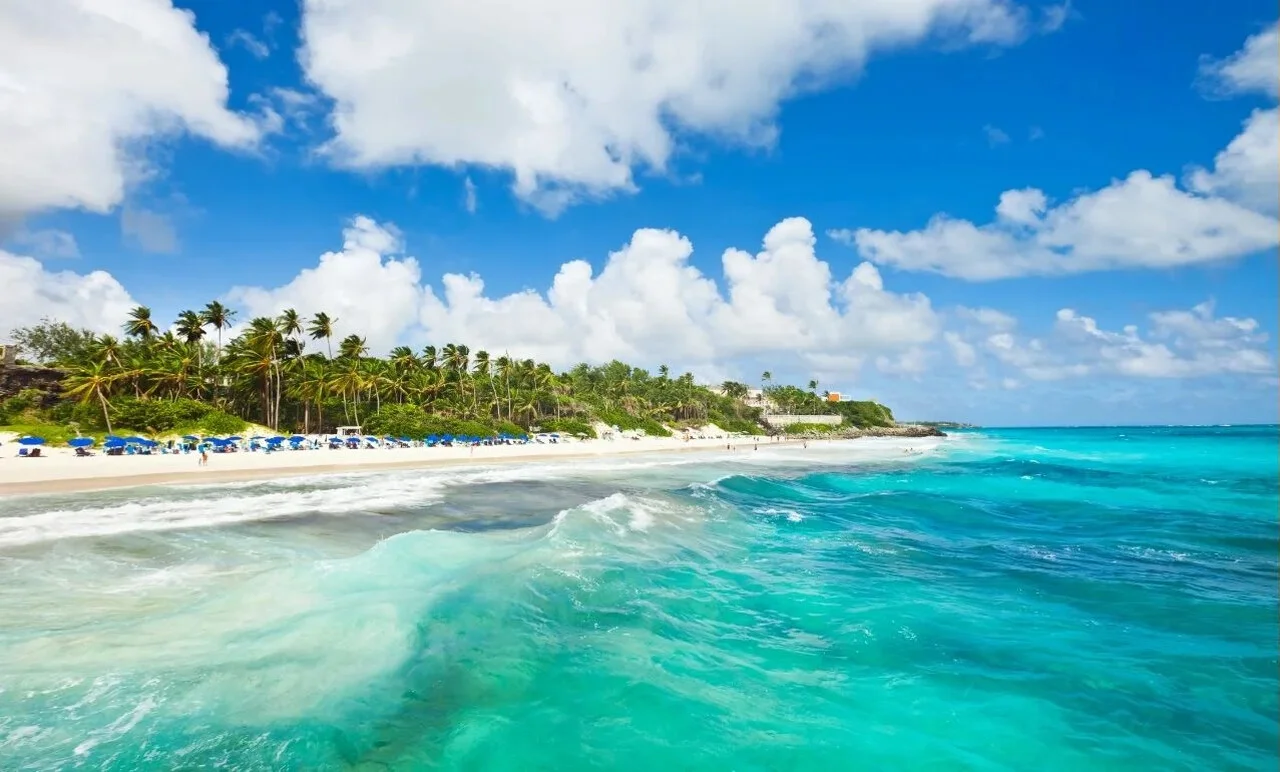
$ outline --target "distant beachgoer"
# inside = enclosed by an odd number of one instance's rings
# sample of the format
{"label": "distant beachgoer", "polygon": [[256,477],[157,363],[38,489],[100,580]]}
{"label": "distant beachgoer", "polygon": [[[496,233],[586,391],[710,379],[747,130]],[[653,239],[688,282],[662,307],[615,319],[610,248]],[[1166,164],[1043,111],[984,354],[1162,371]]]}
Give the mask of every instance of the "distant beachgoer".
{"label": "distant beachgoer", "polygon": [[208,461],[208,454],[207,449],[202,447],[201,449],[199,466],[206,466]]}

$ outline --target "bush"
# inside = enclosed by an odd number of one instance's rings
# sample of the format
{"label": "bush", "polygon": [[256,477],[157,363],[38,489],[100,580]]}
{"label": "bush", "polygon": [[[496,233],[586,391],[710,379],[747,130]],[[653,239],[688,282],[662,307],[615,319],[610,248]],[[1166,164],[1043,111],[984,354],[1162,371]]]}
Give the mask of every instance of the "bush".
{"label": "bush", "polygon": [[496,424],[495,428],[497,432],[515,436],[520,436],[527,433],[526,429],[510,421],[502,420]]}
{"label": "bush", "polygon": [[417,405],[407,404],[385,404],[376,412],[363,421],[363,428],[366,434],[384,436],[408,436],[419,439],[426,434],[426,422],[430,416]]}
{"label": "bush", "polygon": [[626,431],[639,429],[644,431],[646,435],[662,437],[670,436],[670,432],[660,423],[654,419],[645,417],[638,417],[620,410],[612,409],[606,409],[598,413],[599,419],[610,426],[615,426],[622,431]]}
{"label": "bush", "polygon": [[212,411],[212,407],[204,403],[188,399],[166,400],[126,397],[120,397],[110,401],[113,424],[143,429],[152,432],[165,432],[178,426],[197,423]]}
{"label": "bush", "polygon": [[758,422],[746,419],[741,419],[729,417],[725,417],[718,420],[711,421],[727,432],[736,433],[742,433],[754,435],[763,435],[765,432]]}
{"label": "bush", "polygon": [[241,418],[218,410],[211,410],[202,417],[196,424],[197,429],[203,434],[222,435],[229,435],[243,432],[247,427],[247,422]]}
{"label": "bush", "polygon": [[596,438],[596,432],[590,424],[583,419],[562,417],[543,420],[540,424],[541,430],[547,432],[556,432],[575,436],[582,435],[591,438]]}
{"label": "bush", "polygon": [[[409,404],[388,404],[364,420],[363,429],[369,435],[402,437],[406,436],[417,439],[432,435],[461,435],[487,437],[496,435],[499,431],[487,423],[471,420],[446,418],[429,414],[418,406]],[[504,430],[514,434],[524,432],[518,427],[509,424],[509,428]]]}
{"label": "bush", "polygon": [[21,390],[5,401],[0,409],[4,414],[17,417],[34,410],[40,407],[45,397],[45,392],[34,388],[27,388]]}
{"label": "bush", "polygon": [[847,423],[859,428],[889,426],[894,425],[895,420],[889,408],[873,401],[849,401],[845,402],[830,403],[834,412],[841,415]]}

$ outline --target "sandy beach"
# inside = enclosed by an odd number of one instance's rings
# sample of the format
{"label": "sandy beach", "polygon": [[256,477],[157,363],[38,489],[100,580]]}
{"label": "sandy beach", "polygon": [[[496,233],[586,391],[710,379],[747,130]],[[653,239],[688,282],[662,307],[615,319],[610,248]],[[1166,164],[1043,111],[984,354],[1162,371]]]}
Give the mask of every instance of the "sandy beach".
{"label": "sandy beach", "polygon": [[[733,448],[750,451],[758,444],[753,437],[702,439],[655,438],[577,441],[546,444],[501,445],[472,447],[433,447],[312,450],[210,454],[207,466],[199,466],[199,454],[108,456],[99,451],[92,457],[76,457],[72,448],[42,448],[40,458],[18,458],[18,446],[7,442],[0,450],[0,495],[70,492],[148,485],[224,482],[326,473],[388,470],[499,463],[579,459],[645,453],[713,451]],[[802,446],[802,440],[781,441],[759,438],[759,447]]]}

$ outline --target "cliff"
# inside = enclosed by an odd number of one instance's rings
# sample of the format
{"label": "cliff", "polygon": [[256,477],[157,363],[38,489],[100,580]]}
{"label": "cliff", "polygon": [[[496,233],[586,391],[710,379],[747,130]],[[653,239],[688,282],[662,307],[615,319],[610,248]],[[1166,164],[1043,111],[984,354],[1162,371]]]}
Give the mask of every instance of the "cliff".
{"label": "cliff", "polygon": [[34,389],[45,393],[41,403],[41,407],[50,407],[57,402],[61,389],[60,382],[65,375],[63,371],[53,368],[28,365],[0,365],[0,402],[14,396],[19,392],[26,389]]}

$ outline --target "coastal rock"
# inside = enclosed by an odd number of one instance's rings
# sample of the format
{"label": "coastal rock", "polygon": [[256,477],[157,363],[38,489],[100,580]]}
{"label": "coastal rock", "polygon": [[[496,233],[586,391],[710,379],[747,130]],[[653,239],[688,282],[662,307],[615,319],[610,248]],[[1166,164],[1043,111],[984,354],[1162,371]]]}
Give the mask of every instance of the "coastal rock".
{"label": "coastal rock", "polygon": [[869,427],[863,428],[849,427],[823,432],[808,430],[793,434],[785,434],[787,438],[810,439],[852,439],[866,437],[901,437],[908,438],[943,437],[948,436],[937,427],[918,425],[907,424],[885,427]]}
{"label": "coastal rock", "polygon": [[7,399],[26,389],[35,389],[45,393],[40,407],[49,407],[56,403],[61,391],[61,380],[65,377],[65,373],[59,369],[29,365],[0,365],[0,401]]}

